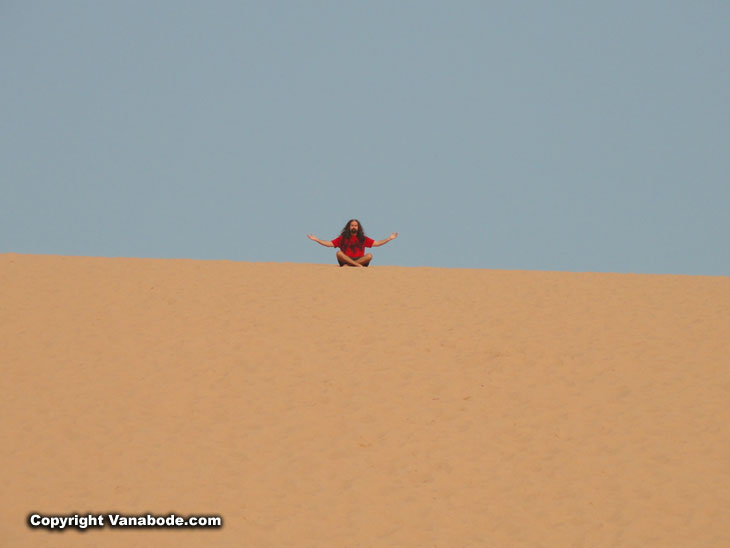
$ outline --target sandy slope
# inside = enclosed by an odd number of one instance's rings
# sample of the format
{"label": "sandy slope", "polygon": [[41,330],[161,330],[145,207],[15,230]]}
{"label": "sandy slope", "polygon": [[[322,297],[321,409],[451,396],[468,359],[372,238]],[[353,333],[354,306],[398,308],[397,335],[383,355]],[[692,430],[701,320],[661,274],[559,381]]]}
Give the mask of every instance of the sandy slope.
{"label": "sandy slope", "polygon": [[[0,528],[3,546],[522,546],[729,546],[730,539],[730,278],[714,277],[376,267],[350,270],[324,265],[63,257],[0,254],[1,463]],[[221,514],[225,522],[221,530],[96,530],[53,533],[26,527],[27,514],[105,513],[112,510],[128,514]]]}

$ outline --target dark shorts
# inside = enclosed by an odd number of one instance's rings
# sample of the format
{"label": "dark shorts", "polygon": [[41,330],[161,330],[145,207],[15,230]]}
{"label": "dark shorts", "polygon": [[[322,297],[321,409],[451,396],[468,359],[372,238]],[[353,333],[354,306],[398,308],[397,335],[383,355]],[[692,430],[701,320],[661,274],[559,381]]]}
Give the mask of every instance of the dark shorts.
{"label": "dark shorts", "polygon": [[[341,266],[349,265],[349,263],[344,263],[346,262],[342,261],[338,256],[337,259],[340,267]],[[359,257],[355,258],[349,257],[353,260],[356,261],[363,257]],[[369,265],[365,265],[363,266],[367,266]]]}

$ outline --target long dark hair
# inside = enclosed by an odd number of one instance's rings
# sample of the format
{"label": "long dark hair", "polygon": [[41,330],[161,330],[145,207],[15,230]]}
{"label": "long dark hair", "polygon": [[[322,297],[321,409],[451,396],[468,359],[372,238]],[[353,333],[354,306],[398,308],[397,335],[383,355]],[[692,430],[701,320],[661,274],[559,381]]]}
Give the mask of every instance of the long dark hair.
{"label": "long dark hair", "polygon": [[357,238],[361,244],[365,242],[365,233],[362,224],[356,219],[350,219],[346,224],[342,230],[340,235],[343,243],[349,240],[350,236],[350,226],[351,222],[356,221],[358,224],[358,231],[356,235]]}

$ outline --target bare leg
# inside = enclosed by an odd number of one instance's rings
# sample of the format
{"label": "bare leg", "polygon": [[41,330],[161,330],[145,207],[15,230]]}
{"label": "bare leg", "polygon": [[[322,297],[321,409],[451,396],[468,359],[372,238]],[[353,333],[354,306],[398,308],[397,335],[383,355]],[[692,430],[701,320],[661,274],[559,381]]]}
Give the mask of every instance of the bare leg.
{"label": "bare leg", "polygon": [[372,254],[368,253],[369,254],[366,254],[362,257],[355,260],[356,262],[364,267],[367,267],[372,259]]}
{"label": "bare leg", "polygon": [[338,251],[336,255],[340,266],[348,265],[349,266],[359,267],[363,266],[343,253],[342,251]]}

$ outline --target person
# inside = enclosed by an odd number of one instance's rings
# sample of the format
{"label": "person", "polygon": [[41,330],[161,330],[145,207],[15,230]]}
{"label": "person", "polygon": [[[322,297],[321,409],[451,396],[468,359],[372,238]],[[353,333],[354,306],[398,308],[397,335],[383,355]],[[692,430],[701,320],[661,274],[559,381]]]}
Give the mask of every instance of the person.
{"label": "person", "polygon": [[336,257],[340,266],[365,267],[369,266],[372,259],[372,253],[365,254],[365,247],[376,247],[384,245],[398,236],[397,232],[392,233],[388,238],[382,240],[376,241],[366,236],[363,228],[360,222],[356,219],[350,219],[342,229],[340,236],[330,241],[321,240],[312,234],[306,235],[309,239],[327,247],[341,248],[337,252]]}

